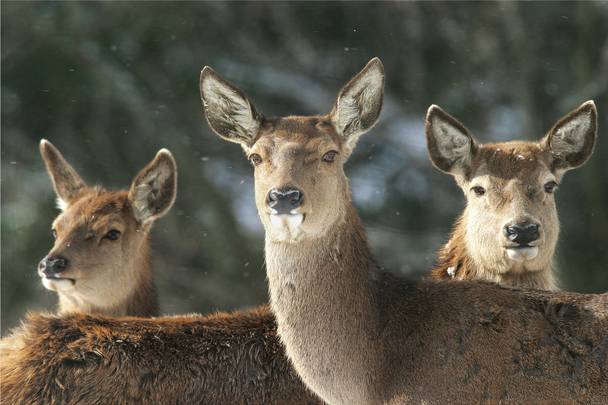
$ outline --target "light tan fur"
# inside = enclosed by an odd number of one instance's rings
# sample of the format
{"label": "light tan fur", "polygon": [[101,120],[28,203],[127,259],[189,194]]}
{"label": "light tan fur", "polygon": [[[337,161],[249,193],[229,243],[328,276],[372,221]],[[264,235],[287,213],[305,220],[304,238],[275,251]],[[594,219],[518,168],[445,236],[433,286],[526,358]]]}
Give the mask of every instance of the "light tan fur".
{"label": "light tan fur", "polygon": [[[158,314],[157,300],[152,277],[149,253],[149,234],[153,221],[166,213],[173,204],[176,193],[176,165],[169,151],[161,150],[152,162],[142,170],[134,180],[130,191],[108,191],[98,187],[89,187],[50,142],[41,140],[40,150],[63,210],[53,222],[52,229],[56,239],[53,247],[39,266],[38,272],[46,288],[57,292],[59,299],[59,313],[96,313],[115,316],[153,316]],[[45,260],[58,257],[66,260],[67,265],[63,271],[51,276],[44,273]]]}
{"label": "light tan fur", "polygon": [[[323,116],[267,119],[257,113],[248,115],[255,123],[242,122],[243,115],[221,102],[223,90],[243,98],[236,104],[253,106],[243,93],[225,82],[207,67],[201,74],[201,91],[208,123],[221,138],[241,144],[255,167],[255,187],[257,208],[266,232],[265,253],[272,309],[276,316],[279,335],[296,370],[306,384],[329,404],[524,402],[566,402],[601,403],[608,394],[608,344],[604,333],[608,325],[608,295],[585,295],[509,289],[488,283],[468,282],[407,281],[376,268],[367,243],[365,232],[354,207],[343,165],[360,135],[376,124],[382,103],[383,73],[381,61],[374,59],[343,88],[331,113]],[[269,206],[270,191],[285,187],[298,188],[303,195],[302,203],[287,214],[276,215]],[[338,152],[333,161],[323,161],[331,150]],[[234,128],[233,112],[239,117],[239,127]],[[349,106],[347,114],[340,111],[340,105]],[[241,128],[261,128],[249,133]],[[352,99],[347,103],[340,103],[345,97]],[[338,117],[351,117],[348,123]]]}
{"label": "light tan fur", "polygon": [[[437,265],[432,272],[434,279],[474,279],[491,281],[506,285],[553,290],[558,288],[553,264],[559,231],[559,223],[553,190],[546,190],[545,186],[553,182],[560,185],[565,171],[582,165],[591,155],[596,136],[597,111],[591,100],[565,116],[538,142],[515,141],[492,144],[479,144],[462,124],[435,105],[430,108],[426,118],[426,132],[429,155],[436,168],[453,175],[466,197],[467,206],[457,223],[449,241],[439,252]],[[524,222],[539,225],[539,238],[531,243],[527,256],[518,253],[522,250],[509,240],[505,231],[506,226]],[[480,187],[484,190],[484,195],[477,195],[475,190]]]}

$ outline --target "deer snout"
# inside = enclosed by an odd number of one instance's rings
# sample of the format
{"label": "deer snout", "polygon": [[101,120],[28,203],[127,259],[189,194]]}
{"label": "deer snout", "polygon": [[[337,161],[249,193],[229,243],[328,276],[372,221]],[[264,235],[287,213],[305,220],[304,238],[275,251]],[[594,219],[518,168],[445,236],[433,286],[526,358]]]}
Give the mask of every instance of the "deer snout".
{"label": "deer snout", "polygon": [[42,273],[47,277],[54,277],[65,270],[68,264],[68,260],[63,257],[59,256],[46,256],[39,264],[39,268]]}
{"label": "deer snout", "polygon": [[525,246],[532,242],[537,240],[540,236],[539,230],[540,226],[539,224],[527,221],[526,221],[508,225],[504,227],[505,235],[509,241],[516,243],[521,246]]}
{"label": "deer snout", "polygon": [[298,188],[290,186],[291,187],[284,187],[280,189],[273,189],[268,193],[267,200],[267,204],[273,214],[283,215],[284,214],[293,214],[293,210],[301,206],[303,202],[303,192],[298,189]]}

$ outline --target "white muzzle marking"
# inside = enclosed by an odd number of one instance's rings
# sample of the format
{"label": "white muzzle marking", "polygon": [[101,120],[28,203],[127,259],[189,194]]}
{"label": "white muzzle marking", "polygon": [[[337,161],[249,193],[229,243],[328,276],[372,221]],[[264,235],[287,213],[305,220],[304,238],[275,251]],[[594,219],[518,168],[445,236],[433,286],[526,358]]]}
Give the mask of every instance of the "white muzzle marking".
{"label": "white muzzle marking", "polygon": [[42,277],[42,283],[45,288],[52,291],[66,291],[74,289],[74,282],[69,279],[56,278],[52,278]]}
{"label": "white muzzle marking", "polygon": [[299,213],[294,213],[292,210],[292,213],[288,215],[271,214],[270,219],[271,224],[277,233],[278,238],[281,240],[295,240],[302,233],[300,226],[302,224],[304,216]]}
{"label": "white muzzle marking", "polygon": [[506,248],[507,255],[510,259],[514,261],[521,262],[532,260],[537,257],[539,251],[538,247],[534,246],[533,247],[511,248]]}

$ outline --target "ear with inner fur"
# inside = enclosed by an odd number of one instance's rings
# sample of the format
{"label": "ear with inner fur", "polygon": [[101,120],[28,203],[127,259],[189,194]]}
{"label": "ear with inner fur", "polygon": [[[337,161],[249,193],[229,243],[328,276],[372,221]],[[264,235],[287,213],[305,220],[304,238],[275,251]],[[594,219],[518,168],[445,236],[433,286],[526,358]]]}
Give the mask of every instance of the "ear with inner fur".
{"label": "ear with inner fur", "polygon": [[564,171],[578,167],[585,163],[592,154],[595,142],[597,129],[597,111],[593,101],[587,101],[578,107],[576,110],[572,111],[558,121],[543,139],[540,144],[547,150],[550,151],[553,157],[553,169]]}
{"label": "ear with inner fur", "polygon": [[469,168],[478,146],[466,127],[456,119],[444,111],[437,105],[431,105],[427,112],[425,123],[425,131],[429,156],[435,167],[444,172],[458,175],[465,174]]}
{"label": "ear with inner fur", "polygon": [[46,166],[48,172],[53,184],[54,189],[58,198],[57,203],[58,207],[63,210],[78,199],[80,194],[88,187],[71,165],[67,162],[58,149],[45,139],[41,139],[39,146],[40,152]]}
{"label": "ear with inner fur", "polygon": [[214,132],[227,141],[238,143],[247,148],[253,145],[261,125],[263,118],[256,110],[247,96],[240,90],[223,79],[209,67],[205,66],[201,72],[200,79],[200,93],[204,111],[207,121]]}
{"label": "ear with inner fur", "polygon": [[164,215],[172,206],[175,200],[177,191],[177,170],[175,161],[171,153],[166,149],[161,149],[154,158],[135,178],[132,183],[128,197],[133,209],[134,215],[137,221],[142,224],[150,223]]}
{"label": "ear with inner fur", "polygon": [[337,131],[343,138],[349,152],[353,150],[359,137],[370,129],[377,123],[383,104],[384,82],[384,67],[379,58],[372,58],[367,65],[342,88],[330,114],[331,119]]}

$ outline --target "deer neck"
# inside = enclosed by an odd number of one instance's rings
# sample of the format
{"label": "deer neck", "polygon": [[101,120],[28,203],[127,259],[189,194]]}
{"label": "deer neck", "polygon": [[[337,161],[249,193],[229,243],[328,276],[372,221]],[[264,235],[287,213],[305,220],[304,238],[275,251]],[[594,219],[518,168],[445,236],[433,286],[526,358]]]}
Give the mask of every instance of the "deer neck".
{"label": "deer neck", "polygon": [[145,240],[142,244],[140,250],[140,254],[136,256],[134,273],[137,278],[136,285],[131,294],[127,295],[120,305],[121,308],[124,308],[125,315],[132,316],[148,317],[153,316],[157,316],[159,312],[156,290],[153,278],[149,248],[149,243],[147,235]]}
{"label": "deer neck", "polygon": [[[437,255],[437,263],[432,272],[433,278],[438,279],[473,280],[483,280],[510,286],[542,289],[547,290],[558,290],[554,276],[552,263],[542,269],[531,272],[517,268],[508,268],[504,271],[497,273],[493,265],[491,269],[486,264],[478,262],[469,252],[466,240],[466,211],[457,221],[449,240],[439,251]],[[504,266],[497,265],[496,269]]]}
{"label": "deer neck", "polygon": [[123,285],[117,286],[115,290],[110,293],[107,298],[97,294],[91,298],[77,291],[68,294],[59,292],[59,314],[78,313],[98,314],[108,316],[135,316],[148,317],[158,315],[158,304],[152,274],[148,239],[146,235],[143,242],[138,247],[131,260],[124,264],[122,271],[126,275],[131,275],[125,280],[118,281]]}
{"label": "deer neck", "polygon": [[380,345],[373,342],[378,318],[375,314],[374,293],[370,278],[370,270],[374,265],[363,227],[355,210],[349,202],[344,215],[324,236],[292,244],[275,242],[266,237],[265,252],[270,291],[270,302],[277,319],[278,329],[287,353],[304,382],[329,403],[365,403],[376,394],[365,391],[375,377],[373,371]]}

